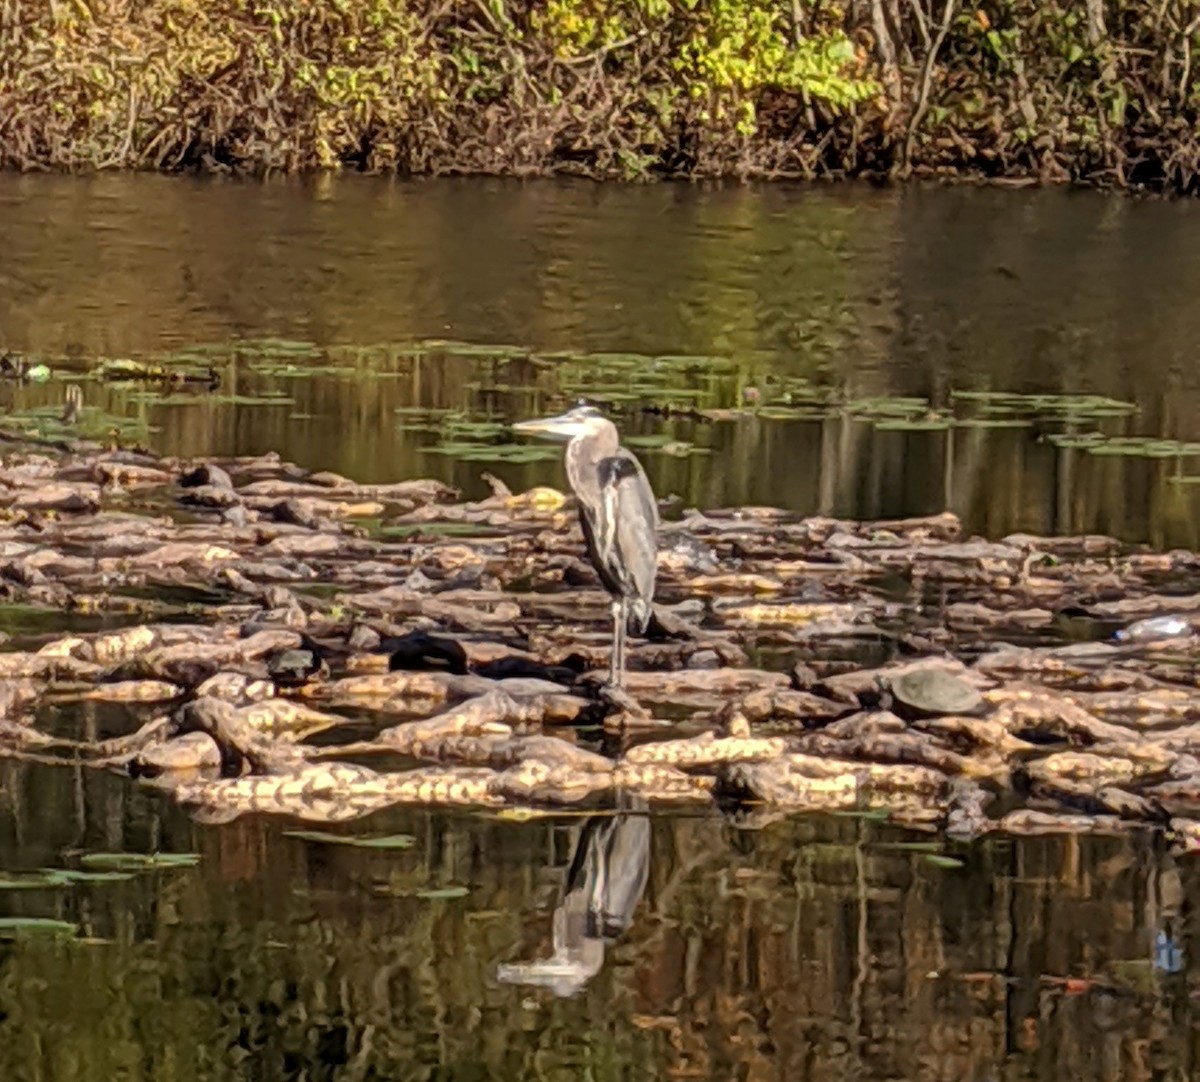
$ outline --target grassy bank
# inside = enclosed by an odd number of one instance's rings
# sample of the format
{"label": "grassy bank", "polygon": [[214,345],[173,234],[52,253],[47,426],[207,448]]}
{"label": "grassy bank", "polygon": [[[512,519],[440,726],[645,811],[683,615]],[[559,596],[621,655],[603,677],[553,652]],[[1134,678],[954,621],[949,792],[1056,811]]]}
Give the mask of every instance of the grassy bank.
{"label": "grassy bank", "polygon": [[80,0],[3,0],[0,4],[0,166],[24,169],[231,169],[257,171],[347,168],[416,173],[576,173],[599,177],[695,176],[805,177],[934,175],[1089,182],[1187,192],[1199,187],[1200,143],[1196,134],[1200,23],[1189,0],[1051,3],[1028,0],[854,0],[849,5],[795,0]]}

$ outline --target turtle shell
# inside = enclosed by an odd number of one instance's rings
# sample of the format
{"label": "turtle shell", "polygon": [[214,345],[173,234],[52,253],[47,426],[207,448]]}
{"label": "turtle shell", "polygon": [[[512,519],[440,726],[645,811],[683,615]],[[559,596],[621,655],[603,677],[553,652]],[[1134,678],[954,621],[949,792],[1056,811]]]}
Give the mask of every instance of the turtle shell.
{"label": "turtle shell", "polygon": [[323,661],[318,652],[310,649],[288,649],[279,652],[267,661],[267,672],[278,687],[296,687],[305,684],[309,679],[322,671]]}
{"label": "turtle shell", "polygon": [[972,714],[978,710],[982,702],[981,694],[970,682],[943,669],[929,668],[899,674],[891,679],[889,686],[899,713],[921,716]]}

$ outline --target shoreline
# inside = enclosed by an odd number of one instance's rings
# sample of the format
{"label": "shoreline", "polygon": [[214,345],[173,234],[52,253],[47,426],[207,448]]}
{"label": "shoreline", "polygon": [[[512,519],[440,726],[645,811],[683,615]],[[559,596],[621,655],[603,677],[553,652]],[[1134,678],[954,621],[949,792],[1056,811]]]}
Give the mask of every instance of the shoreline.
{"label": "shoreline", "polygon": [[0,169],[22,171],[232,172],[257,176],[337,171],[419,176],[580,176],[598,180],[918,180],[1015,186],[1065,184],[1119,191],[1194,194],[1200,190],[1200,81],[1186,18],[1143,2],[1060,11],[1022,0],[995,11],[965,8],[959,0],[899,7],[893,0],[862,0],[846,8],[801,8],[771,0],[735,0],[692,8],[659,0],[629,0],[597,10],[582,0],[507,2],[458,8],[348,0],[336,9],[272,0],[249,10],[231,0],[219,0],[200,9],[179,0],[149,0],[133,14],[58,5],[19,8],[0,28]]}

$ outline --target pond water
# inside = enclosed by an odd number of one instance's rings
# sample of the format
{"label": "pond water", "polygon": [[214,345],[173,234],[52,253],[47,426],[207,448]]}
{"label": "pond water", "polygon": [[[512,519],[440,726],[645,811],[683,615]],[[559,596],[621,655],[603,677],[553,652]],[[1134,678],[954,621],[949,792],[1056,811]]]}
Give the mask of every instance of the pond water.
{"label": "pond water", "polygon": [[362,179],[267,183],[108,176],[95,178],[0,177],[0,345],[49,363],[56,376],[44,386],[0,386],[0,408],[29,419],[61,410],[64,380],[95,376],[99,359],[170,357],[214,369],[222,383],[215,395],[90,379],[82,384],[91,426],[177,454],[266,452],[367,480],[436,475],[479,495],[486,470],[516,486],[563,480],[553,449],[514,455],[503,422],[563,406],[583,393],[610,403],[644,458],[657,491],[696,506],[760,503],[866,519],[955,509],[976,532],[1105,532],[1163,547],[1200,543],[1200,323],[1200,207],[1057,191],[624,186],[467,180],[409,183]]}
{"label": "pond water", "polygon": [[[955,510],[979,533],[1103,531],[1161,546],[1200,547],[1199,206],[1055,192],[599,186],[569,183],[324,181],[256,184],[150,177],[0,178],[0,344],[50,368],[46,382],[0,381],[0,425],[56,434],[67,382],[83,388],[81,430],[182,455],[267,452],[369,481],[434,475],[481,494],[486,470],[515,486],[563,482],[557,452],[515,447],[503,424],[590,396],[609,403],[660,492],[703,507],[753,502],[863,518]],[[862,817],[751,818],[657,815],[610,847],[606,872],[632,888],[606,944],[572,924],[572,890],[608,829],[642,820],[389,813],[339,833],[387,839],[371,847],[296,835],[297,825],[249,819],[207,827],[120,776],[0,760],[0,1066],[4,1078],[37,1080],[650,1079],[1183,1079],[1195,1074],[1198,873],[1153,836],[989,839],[958,846]],[[100,378],[128,360],[219,376],[218,389]],[[88,708],[70,722],[92,737],[132,729],[130,719]],[[104,853],[194,853],[195,864],[125,868]],[[7,938],[9,917],[63,921]],[[11,626],[15,643],[44,629],[32,611]]]}
{"label": "pond water", "polygon": [[554,920],[574,853],[589,823],[561,817],[523,823],[415,813],[376,817],[366,828],[371,835],[409,835],[409,847],[369,849],[292,836],[289,826],[250,820],[201,828],[120,778],[12,763],[0,767],[0,838],[9,867],[73,866],[78,852],[195,851],[197,866],[133,872],[127,879],[0,893],[4,914],[58,918],[81,926],[76,940],[32,936],[0,949],[0,1062],[5,1078],[100,1082],[116,1078],[166,1082],[198,1079],[899,1079],[1180,1079],[1194,1076],[1197,878],[1147,837],[995,840],[944,850],[865,818],[734,820],[711,817],[655,817],[639,848],[625,844],[609,873],[620,876],[624,861],[648,861],[647,881],[629,926],[559,989],[498,980],[501,972],[552,957]]}

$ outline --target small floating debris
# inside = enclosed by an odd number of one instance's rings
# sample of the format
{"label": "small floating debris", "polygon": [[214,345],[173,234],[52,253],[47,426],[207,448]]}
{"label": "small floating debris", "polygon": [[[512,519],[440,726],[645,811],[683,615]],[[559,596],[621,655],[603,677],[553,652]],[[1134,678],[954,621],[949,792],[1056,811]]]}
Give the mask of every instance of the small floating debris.
{"label": "small floating debris", "polygon": [[1118,629],[1112,637],[1119,642],[1145,642],[1191,635],[1195,632],[1191,621],[1179,616],[1155,616],[1136,621],[1125,628]]}

